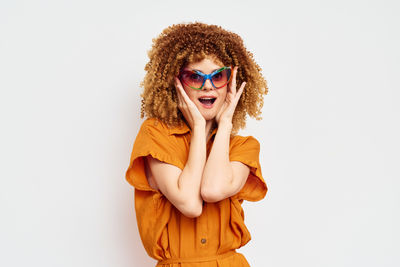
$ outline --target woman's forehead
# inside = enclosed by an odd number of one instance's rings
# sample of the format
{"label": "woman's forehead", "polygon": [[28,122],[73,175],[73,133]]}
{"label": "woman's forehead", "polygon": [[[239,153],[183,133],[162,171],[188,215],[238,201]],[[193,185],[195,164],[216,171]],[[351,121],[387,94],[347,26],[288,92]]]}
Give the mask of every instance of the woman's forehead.
{"label": "woman's forehead", "polygon": [[206,74],[211,73],[218,69],[219,69],[224,66],[220,64],[219,64],[212,59],[208,58],[206,58],[200,61],[188,64],[186,66],[184,69],[197,70],[201,72]]}

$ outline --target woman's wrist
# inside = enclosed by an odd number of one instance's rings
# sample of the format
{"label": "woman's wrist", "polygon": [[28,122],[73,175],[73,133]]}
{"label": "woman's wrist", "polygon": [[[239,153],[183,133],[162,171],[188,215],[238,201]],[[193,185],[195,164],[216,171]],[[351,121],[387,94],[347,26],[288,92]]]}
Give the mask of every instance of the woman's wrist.
{"label": "woman's wrist", "polygon": [[197,130],[202,130],[204,131],[206,124],[205,120],[197,120],[193,122],[193,130],[199,129]]}
{"label": "woman's wrist", "polygon": [[194,138],[196,139],[201,138],[199,139],[204,139],[204,143],[205,141],[205,137],[206,139],[205,132],[206,127],[204,122],[204,126],[202,123],[198,123],[193,126],[192,133],[192,139]]}
{"label": "woman's wrist", "polygon": [[232,130],[233,126],[232,122],[229,120],[220,120],[218,124],[218,130],[222,129],[227,130],[230,132]]}

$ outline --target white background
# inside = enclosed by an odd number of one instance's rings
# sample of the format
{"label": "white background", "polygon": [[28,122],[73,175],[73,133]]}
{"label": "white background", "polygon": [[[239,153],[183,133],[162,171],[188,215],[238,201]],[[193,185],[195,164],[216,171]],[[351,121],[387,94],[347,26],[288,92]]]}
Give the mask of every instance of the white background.
{"label": "white background", "polygon": [[151,42],[165,27],[175,23],[194,21],[217,24],[242,36],[246,45],[262,68],[269,85],[269,92],[265,99],[262,121],[249,120],[247,129],[241,134],[255,136],[260,142],[263,173],[269,187],[267,197],[260,202],[245,202],[246,222],[252,235],[250,243],[240,250],[254,267],[309,267],[400,266],[400,181],[400,126],[400,81],[400,25],[398,1],[316,1],[126,1],[20,1],[2,1],[0,5],[0,161],[0,266],[81,267],[141,267],[154,266],[155,262],[144,252],[137,228],[133,203],[133,188],[124,180],[132,147],[140,122],[140,86]]}

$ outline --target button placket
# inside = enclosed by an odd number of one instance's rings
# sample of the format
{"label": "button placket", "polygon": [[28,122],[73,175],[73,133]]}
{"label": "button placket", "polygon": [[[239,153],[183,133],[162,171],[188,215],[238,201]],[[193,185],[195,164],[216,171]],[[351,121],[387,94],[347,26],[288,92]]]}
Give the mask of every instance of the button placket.
{"label": "button placket", "polygon": [[200,230],[199,236],[200,240],[197,242],[200,242],[200,245],[203,247],[207,246],[208,228],[208,216],[207,203],[203,202],[204,204],[203,209],[203,213],[200,219],[201,220],[200,225],[201,225]]}

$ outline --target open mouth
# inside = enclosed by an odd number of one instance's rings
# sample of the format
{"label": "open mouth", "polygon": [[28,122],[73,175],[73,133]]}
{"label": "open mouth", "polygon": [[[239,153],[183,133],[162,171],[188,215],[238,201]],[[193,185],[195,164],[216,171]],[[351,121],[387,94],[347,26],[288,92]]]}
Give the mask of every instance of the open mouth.
{"label": "open mouth", "polygon": [[199,98],[198,100],[203,104],[207,106],[210,106],[215,102],[216,98]]}

